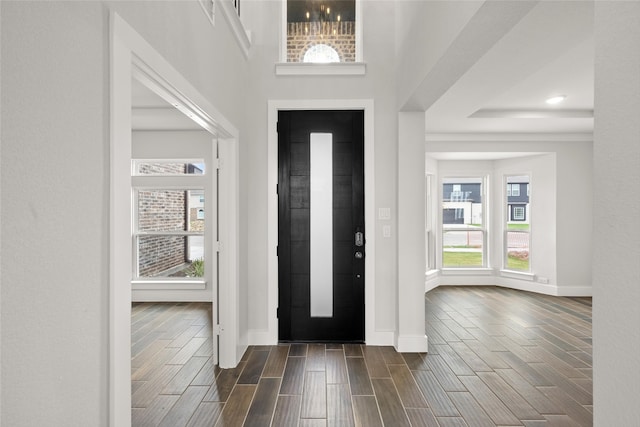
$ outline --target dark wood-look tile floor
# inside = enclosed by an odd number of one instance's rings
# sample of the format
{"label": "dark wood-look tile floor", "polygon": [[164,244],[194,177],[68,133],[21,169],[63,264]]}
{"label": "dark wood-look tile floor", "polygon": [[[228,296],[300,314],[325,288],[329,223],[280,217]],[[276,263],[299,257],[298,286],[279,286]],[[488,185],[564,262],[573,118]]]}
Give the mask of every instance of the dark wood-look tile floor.
{"label": "dark wood-look tile floor", "polygon": [[429,343],[429,354],[399,354],[391,347],[339,344],[288,344],[250,347],[237,368],[223,371],[212,364],[210,309],[207,304],[193,303],[134,304],[132,319],[132,360],[133,426],[440,426],[526,426],[592,426],[591,298],[552,297],[493,287],[441,287],[426,294],[426,327]]}

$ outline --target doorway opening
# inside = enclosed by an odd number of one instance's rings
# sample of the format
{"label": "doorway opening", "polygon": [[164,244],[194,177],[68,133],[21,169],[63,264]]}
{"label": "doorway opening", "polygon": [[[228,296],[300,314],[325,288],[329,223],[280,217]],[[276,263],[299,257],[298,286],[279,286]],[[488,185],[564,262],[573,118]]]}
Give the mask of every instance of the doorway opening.
{"label": "doorway opening", "polygon": [[[224,368],[236,365],[244,349],[238,345],[237,320],[238,303],[237,254],[238,229],[237,222],[237,130],[187,81],[127,23],[114,13],[111,17],[111,86],[110,238],[109,375],[110,426],[131,427],[132,390],[131,381],[132,361],[131,306],[135,293],[154,292],[153,301],[163,292],[167,301],[176,300],[178,293],[201,292],[195,301],[209,301],[212,328],[211,357],[219,356],[219,366]],[[134,131],[150,131],[144,127],[155,120],[157,136],[169,131],[194,132],[205,138],[210,154],[190,154],[184,151],[177,155],[164,152],[158,146],[155,154],[138,156],[156,163],[167,159],[180,160],[186,165],[197,165],[193,160],[209,159],[215,174],[192,176],[132,176],[134,154]],[[198,221],[200,196],[211,208],[218,199],[220,206],[207,212],[207,222],[213,225],[206,240],[208,231],[155,229],[149,235],[141,236],[148,230],[134,234],[132,226],[134,208],[133,197],[135,183],[138,190],[165,196],[183,193],[184,200],[194,205],[194,221]],[[178,234],[184,245],[183,264],[193,264],[190,259],[194,253],[202,253],[205,268],[202,277],[171,280],[165,277],[136,281],[131,272],[137,272],[136,279],[140,279],[140,238],[158,234]],[[136,104],[134,96],[140,86],[170,108],[146,108]],[[219,163],[214,156],[216,152],[226,165],[218,171]],[[182,130],[176,123],[181,121],[191,127]],[[178,188],[173,184],[176,179],[185,182]],[[219,352],[213,344],[219,340]],[[167,114],[164,121],[158,114]],[[198,239],[205,237],[198,248]],[[216,183],[219,174],[220,189]],[[166,273],[172,268],[160,269]],[[141,198],[138,193],[138,210]],[[187,144],[180,149],[188,150]],[[137,112],[133,107],[142,107]]]}
{"label": "doorway opening", "polygon": [[[267,217],[268,227],[268,320],[265,330],[250,331],[253,343],[271,345],[278,341],[278,258],[277,254],[278,238],[278,139],[277,124],[279,111],[312,110],[364,110],[364,184],[367,189],[365,200],[365,223],[372,231],[376,223],[375,202],[374,110],[374,101],[369,99],[351,100],[270,100],[268,104],[268,187],[269,191]],[[366,241],[367,253],[364,259],[365,269],[365,341],[367,345],[394,345],[394,331],[376,329],[376,283],[375,276],[376,254],[376,232],[369,232]]]}

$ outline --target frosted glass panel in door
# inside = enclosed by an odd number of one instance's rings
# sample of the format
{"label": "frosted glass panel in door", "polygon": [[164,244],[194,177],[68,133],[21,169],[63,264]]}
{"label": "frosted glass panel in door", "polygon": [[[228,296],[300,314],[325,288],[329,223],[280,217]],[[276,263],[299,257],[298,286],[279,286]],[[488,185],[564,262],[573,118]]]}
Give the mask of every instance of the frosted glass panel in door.
{"label": "frosted glass panel in door", "polygon": [[310,313],[311,317],[333,317],[333,310],[333,199],[332,134],[324,133],[311,133],[310,138]]}

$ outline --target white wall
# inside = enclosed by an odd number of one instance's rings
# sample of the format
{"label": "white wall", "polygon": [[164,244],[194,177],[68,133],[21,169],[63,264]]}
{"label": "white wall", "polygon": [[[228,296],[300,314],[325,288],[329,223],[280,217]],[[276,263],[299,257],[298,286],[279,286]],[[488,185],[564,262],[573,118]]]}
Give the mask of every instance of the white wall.
{"label": "white wall", "polygon": [[558,231],[557,226],[557,217],[562,215],[558,207],[558,188],[566,186],[557,177],[557,162],[556,153],[551,153],[512,159],[498,160],[494,162],[494,176],[492,188],[494,197],[493,211],[494,215],[493,227],[496,232],[493,240],[494,248],[493,257],[496,268],[501,268],[504,257],[504,244],[502,231],[506,220],[504,177],[508,175],[527,174],[530,178],[531,197],[530,202],[531,220],[530,247],[531,255],[530,259],[531,271],[536,276],[549,279],[549,286],[558,288],[561,284],[558,272],[560,258],[557,254]]}
{"label": "white wall", "polygon": [[424,139],[425,115],[421,112],[403,112],[399,114],[398,133],[398,288],[398,319],[395,337],[395,348],[401,352],[427,352],[428,344],[424,329],[425,309],[424,297],[425,233],[424,225],[425,213],[424,197],[412,197],[416,194],[424,195],[426,191],[425,184]]}
{"label": "white wall", "polygon": [[[2,211],[1,240],[2,303],[1,423],[8,426],[106,426],[108,422],[108,367],[109,131],[109,9],[116,10],[230,120],[240,128],[244,118],[244,91],[247,66],[222,18],[213,30],[197,2],[1,2],[2,70]],[[219,67],[221,56],[227,66]]]}
{"label": "white wall", "polygon": [[640,181],[640,28],[640,2],[595,2],[595,98],[594,161],[595,177],[594,216],[593,297],[594,421],[595,426],[628,426],[640,424],[640,407],[637,402],[640,391],[640,310],[637,305],[640,300],[640,229],[638,225],[640,202],[637,192]]}
{"label": "white wall", "polygon": [[[469,277],[453,276],[442,277],[440,283],[445,284],[463,283],[468,284],[497,284],[557,295],[591,295],[591,272],[588,262],[592,255],[592,239],[590,231],[592,226],[592,212],[590,206],[593,188],[592,143],[588,141],[555,141],[542,139],[538,141],[466,142],[427,142],[427,159],[430,153],[477,153],[481,157],[490,157],[492,153],[525,153],[527,156],[491,161],[437,161],[437,168],[439,177],[447,175],[489,174],[491,178],[490,190],[494,197],[490,210],[493,220],[489,225],[495,230],[501,230],[503,218],[502,191],[502,175],[526,172],[532,176],[532,273],[537,276],[537,282],[488,276]],[[500,269],[502,260],[502,233],[492,233],[491,268]],[[549,278],[549,283],[545,284],[540,278]]]}
{"label": "white wall", "polygon": [[420,1],[402,0],[397,2],[396,22],[397,80],[398,106],[402,107],[434,66],[442,57],[464,27],[483,4],[483,1]]}
{"label": "white wall", "polygon": [[247,26],[253,31],[254,49],[251,56],[247,111],[249,120],[243,140],[246,144],[241,147],[241,165],[245,166],[241,173],[241,211],[246,211],[249,243],[247,247],[248,270],[249,328],[257,333],[266,329],[268,323],[267,266],[267,197],[274,194],[276,188],[267,188],[267,100],[342,99],[374,99],[375,169],[375,189],[366,189],[366,197],[374,197],[376,207],[391,207],[392,222],[392,238],[383,238],[380,223],[373,225],[367,224],[368,233],[375,233],[376,243],[376,330],[381,331],[394,331],[396,320],[395,312],[397,275],[396,256],[397,207],[396,202],[397,116],[395,108],[395,89],[392,83],[395,79],[394,50],[394,1],[367,2],[363,10],[364,46],[375,46],[364,51],[364,60],[367,64],[367,74],[363,76],[275,76],[274,66],[279,60],[281,1],[255,1],[244,8]]}

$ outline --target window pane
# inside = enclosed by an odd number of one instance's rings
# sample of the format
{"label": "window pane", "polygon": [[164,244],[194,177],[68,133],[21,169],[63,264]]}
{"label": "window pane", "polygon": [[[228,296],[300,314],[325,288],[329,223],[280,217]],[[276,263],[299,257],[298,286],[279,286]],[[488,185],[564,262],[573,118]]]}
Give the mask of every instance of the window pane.
{"label": "window pane", "polygon": [[204,231],[204,218],[205,210],[203,190],[138,190],[137,194],[138,218],[138,232],[196,231]]}
{"label": "window pane", "polygon": [[530,187],[529,176],[525,175],[519,176],[506,176],[507,193],[506,202],[506,230],[505,253],[505,269],[523,271],[530,271],[530,225],[529,220],[530,200],[529,195]]}
{"label": "window pane", "polygon": [[443,182],[443,226],[447,227],[452,225],[481,226],[483,222],[482,180],[483,178],[446,178]]}
{"label": "window pane", "polygon": [[333,317],[333,197],[332,134],[320,133],[311,133],[310,138],[310,313],[311,317]]}
{"label": "window pane", "polygon": [[425,267],[427,271],[435,268],[435,260],[434,262],[435,254],[433,249],[434,245],[433,235],[431,232],[432,226],[432,217],[431,210],[433,206],[432,193],[431,189],[432,181],[432,175],[426,175],[425,184]]}
{"label": "window pane", "polygon": [[202,277],[204,273],[204,236],[148,236],[137,236],[138,270],[138,277],[144,278],[173,277]]}
{"label": "window pane", "polygon": [[484,267],[483,256],[484,232],[480,230],[443,230],[443,267]]}
{"label": "window pane", "polygon": [[507,231],[507,269],[529,271],[529,249],[530,233],[527,231]]}
{"label": "window pane", "polygon": [[[355,0],[336,0],[314,1],[287,0],[287,62],[355,62],[356,56],[355,36],[356,36]],[[318,46],[322,46],[320,52],[317,52]]]}
{"label": "window pane", "polygon": [[155,161],[151,162],[135,161],[134,175],[199,175],[204,174],[205,170],[204,160],[191,163],[187,162],[163,161]]}

